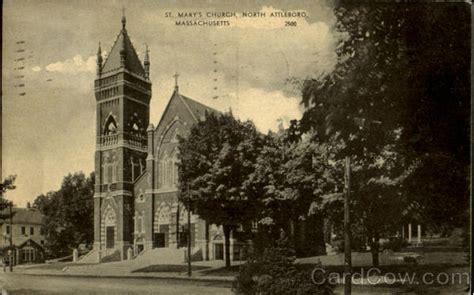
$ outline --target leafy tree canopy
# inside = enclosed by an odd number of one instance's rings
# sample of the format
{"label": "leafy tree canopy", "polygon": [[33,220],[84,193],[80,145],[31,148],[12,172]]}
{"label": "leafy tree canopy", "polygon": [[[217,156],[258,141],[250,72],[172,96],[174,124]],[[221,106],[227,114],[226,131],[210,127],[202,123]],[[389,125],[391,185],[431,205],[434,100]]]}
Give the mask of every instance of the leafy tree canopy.
{"label": "leafy tree canopy", "polygon": [[469,89],[470,27],[470,11],[468,3],[434,5],[430,4],[380,3],[366,4],[341,2],[336,5],[337,30],[344,36],[337,47],[338,63],[332,73],[320,79],[306,80],[303,86],[303,102],[306,108],[302,119],[297,126],[300,132],[312,131],[316,140],[325,143],[334,142],[341,148],[335,153],[338,159],[349,156],[353,159],[352,205],[354,222],[359,221],[370,240],[377,239],[380,234],[392,228],[395,221],[415,219],[428,224],[455,224],[461,222],[461,214],[455,208],[467,208],[468,196],[469,119],[470,109]]}
{"label": "leafy tree canopy", "polygon": [[43,228],[46,236],[46,248],[56,257],[66,256],[71,254],[72,249],[77,248],[79,244],[85,243],[90,244],[93,240],[93,204],[94,182],[94,172],[88,178],[82,173],[69,174],[64,178],[61,187],[57,192],[50,192],[45,195],[38,196],[33,203],[33,207],[37,208],[44,216],[44,224]]}
{"label": "leafy tree canopy", "polygon": [[[16,179],[16,175],[10,175],[1,183],[0,184],[0,215],[0,222],[11,217],[11,214],[9,214],[9,211],[4,210],[7,209],[11,204],[4,196],[5,193],[10,190],[14,190],[16,187],[14,183]],[[13,212],[14,216],[15,212]]]}
{"label": "leafy tree canopy", "polygon": [[[254,164],[261,147],[261,138],[252,122],[248,121],[244,122],[237,120],[230,114],[220,114],[208,113],[204,120],[193,125],[188,136],[180,139],[179,148],[179,167],[180,199],[185,205],[192,203],[192,210],[209,223],[223,226],[226,244],[228,248],[230,231],[241,225],[248,223],[256,218],[258,210],[258,203],[255,197],[253,184],[247,180],[254,169]],[[226,254],[226,265],[230,266],[229,252],[227,247]]]}

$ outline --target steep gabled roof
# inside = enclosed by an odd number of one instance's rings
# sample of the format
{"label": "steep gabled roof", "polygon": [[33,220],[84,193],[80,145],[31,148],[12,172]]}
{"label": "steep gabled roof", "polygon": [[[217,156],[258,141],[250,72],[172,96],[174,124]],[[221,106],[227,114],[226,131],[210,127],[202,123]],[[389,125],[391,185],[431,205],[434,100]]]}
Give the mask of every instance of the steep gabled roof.
{"label": "steep gabled roof", "polygon": [[[36,209],[32,208],[31,209],[27,208],[23,208],[13,207],[12,210],[14,214],[12,220],[14,225],[15,224],[42,224],[43,215]],[[8,215],[9,213],[9,209],[4,209],[6,210],[2,210],[1,214]],[[8,224],[8,219],[7,222]]]}
{"label": "steep gabled roof", "polygon": [[173,100],[177,100],[182,102],[182,103],[191,115],[193,119],[197,122],[204,116],[205,112],[218,114],[222,113],[214,109],[194,100],[179,93],[176,87],[168,102],[156,127],[155,131],[159,129],[159,127],[162,123],[169,108]]}
{"label": "steep gabled roof", "polygon": [[139,59],[131,41],[124,25],[106,59],[102,69],[103,74],[120,69],[122,67],[121,62],[121,53],[124,53],[125,59],[124,68],[129,71],[144,77],[145,72],[142,64]]}
{"label": "steep gabled roof", "polygon": [[214,109],[194,100],[178,93],[179,96],[187,107],[193,116],[194,117],[198,120],[203,116],[204,116],[206,111],[209,113],[216,113],[216,114],[220,113],[220,112]]}
{"label": "steep gabled roof", "polygon": [[35,241],[32,239],[30,238],[28,239],[18,246],[18,248],[23,248],[25,246],[31,246],[35,248],[43,250],[43,247]]}

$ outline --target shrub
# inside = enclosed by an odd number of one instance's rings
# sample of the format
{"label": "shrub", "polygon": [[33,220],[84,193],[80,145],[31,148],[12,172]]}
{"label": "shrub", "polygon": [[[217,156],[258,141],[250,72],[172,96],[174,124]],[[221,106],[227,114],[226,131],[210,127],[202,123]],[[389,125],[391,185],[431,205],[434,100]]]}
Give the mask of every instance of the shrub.
{"label": "shrub", "polygon": [[241,268],[233,284],[233,292],[237,294],[257,295],[284,294],[298,295],[311,294],[332,294],[332,286],[327,283],[319,285],[313,284],[312,279],[312,273],[310,269],[303,270],[297,268],[294,262],[295,259],[294,252],[285,248],[268,248],[262,255],[254,256],[247,261]]}
{"label": "shrub", "polygon": [[385,250],[390,250],[394,252],[398,252],[399,251],[403,248],[408,246],[408,242],[405,240],[401,238],[395,238],[391,239],[382,245],[382,249]]}

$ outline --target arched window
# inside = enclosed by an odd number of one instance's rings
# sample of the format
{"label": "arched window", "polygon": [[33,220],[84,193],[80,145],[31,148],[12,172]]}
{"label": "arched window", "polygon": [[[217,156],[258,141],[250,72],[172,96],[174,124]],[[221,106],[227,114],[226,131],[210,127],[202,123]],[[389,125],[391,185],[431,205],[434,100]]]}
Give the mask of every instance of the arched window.
{"label": "arched window", "polygon": [[106,122],[104,126],[104,135],[111,135],[117,133],[117,124],[113,116],[110,114],[106,120]]}
{"label": "arched window", "polygon": [[158,166],[158,174],[159,182],[158,186],[161,188],[176,188],[178,180],[177,161],[177,156],[176,151],[173,151],[171,154],[165,153],[160,159]]}
{"label": "arched window", "polygon": [[179,138],[180,132],[178,127],[176,127],[174,131],[170,141],[173,143],[178,143],[179,141],[178,136]]}
{"label": "arched window", "polygon": [[105,211],[104,214],[104,224],[107,226],[114,226],[116,222],[116,216],[114,210],[109,206],[108,206]]}
{"label": "arched window", "polygon": [[141,120],[136,112],[131,116],[130,115],[129,119],[126,124],[127,126],[127,128],[126,129],[131,133],[135,135],[139,135],[144,133],[143,124],[142,120]]}

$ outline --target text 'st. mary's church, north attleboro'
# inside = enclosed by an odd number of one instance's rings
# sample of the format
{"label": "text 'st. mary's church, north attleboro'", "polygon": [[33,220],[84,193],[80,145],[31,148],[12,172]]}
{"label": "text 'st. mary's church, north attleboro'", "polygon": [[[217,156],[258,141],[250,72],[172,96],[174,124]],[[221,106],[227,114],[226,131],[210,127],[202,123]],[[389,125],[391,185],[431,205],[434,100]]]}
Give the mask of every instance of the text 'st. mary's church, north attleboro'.
{"label": "text 'st. mary's church, north attleboro'", "polygon": [[[95,168],[96,181],[94,199],[94,255],[99,262],[111,254],[126,260],[131,253],[136,255],[144,250],[148,251],[155,248],[171,248],[176,249],[186,244],[187,223],[185,207],[178,202],[177,175],[177,136],[186,134],[191,126],[204,117],[205,112],[216,112],[206,106],[180,94],[177,84],[158,125],[149,124],[150,102],[152,95],[152,86],[150,80],[150,62],[147,50],[142,65],[129,38],[126,28],[126,20],[123,16],[121,30],[107,58],[103,62],[100,46],[97,56],[97,76],[94,87],[97,106]],[[223,236],[219,227],[208,224],[192,214],[191,223],[191,237],[193,256],[202,259],[222,259],[224,255]],[[231,239],[231,257],[237,250],[238,244]]]}

